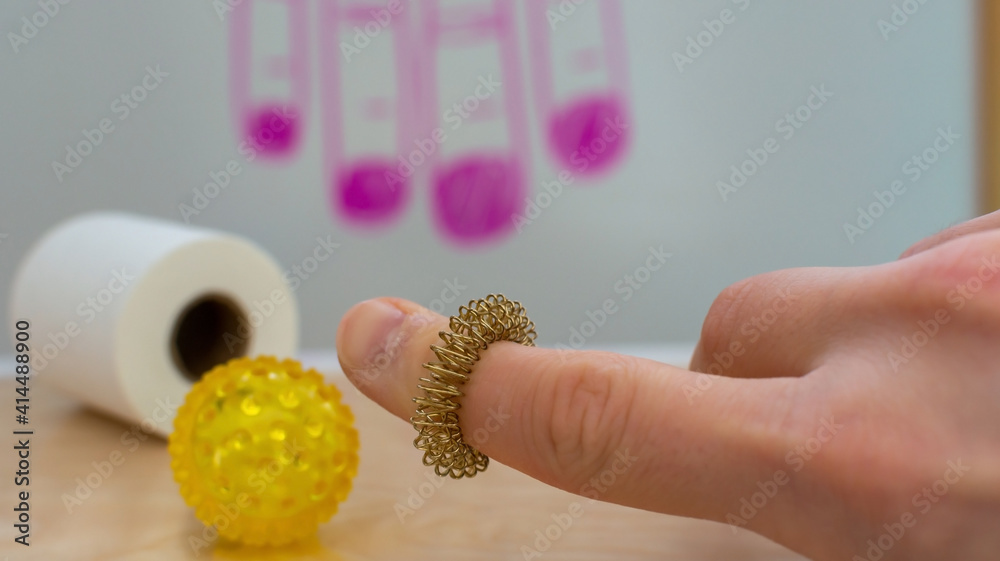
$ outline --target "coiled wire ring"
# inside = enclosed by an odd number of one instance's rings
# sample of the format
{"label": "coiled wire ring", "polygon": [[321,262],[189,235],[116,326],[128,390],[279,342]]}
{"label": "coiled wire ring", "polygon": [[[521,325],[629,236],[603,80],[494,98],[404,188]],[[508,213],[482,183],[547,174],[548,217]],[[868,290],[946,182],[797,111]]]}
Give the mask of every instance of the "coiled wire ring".
{"label": "coiled wire ring", "polygon": [[534,346],[535,330],[522,305],[499,294],[490,294],[486,298],[470,301],[468,305],[460,307],[458,315],[450,318],[449,331],[438,332],[445,346],[430,345],[438,360],[421,365],[429,372],[429,377],[421,378],[418,387],[424,395],[413,399],[417,406],[415,415],[409,419],[418,433],[413,445],[424,452],[423,463],[428,466],[434,466],[436,475],[457,479],[474,476],[488,467],[489,458],[465,442],[459,424],[458,410],[461,405],[456,401],[463,396],[460,386],[468,381],[474,364],[480,359],[479,352],[495,341],[512,341],[527,346]]}

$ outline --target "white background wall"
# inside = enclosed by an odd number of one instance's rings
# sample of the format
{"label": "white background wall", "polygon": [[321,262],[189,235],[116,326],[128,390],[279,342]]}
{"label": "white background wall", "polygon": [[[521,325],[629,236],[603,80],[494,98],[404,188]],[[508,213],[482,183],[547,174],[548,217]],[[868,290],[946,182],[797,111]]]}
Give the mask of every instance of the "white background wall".
{"label": "white background wall", "polygon": [[[0,47],[0,234],[0,293],[8,293],[14,268],[31,243],[54,223],[82,211],[113,208],[181,221],[179,206],[232,158],[246,169],[191,223],[231,230],[255,240],[289,268],[311,254],[317,236],[332,235],[341,248],[297,289],[302,306],[304,347],[331,346],[339,317],[353,302],[379,295],[399,295],[429,305],[453,278],[464,286],[463,301],[497,290],[524,302],[539,327],[541,344],[567,343],[572,329],[610,297],[620,309],[587,343],[594,345],[633,341],[694,340],[713,297],[726,285],[755,273],[795,266],[870,264],[894,258],[913,241],[974,213],[974,14],[972,1],[928,1],[886,40],[877,23],[892,16],[892,1],[750,1],[744,12],[731,0],[701,1],[627,0],[624,15],[635,139],[623,163],[600,180],[571,187],[522,232],[485,247],[459,248],[442,239],[431,223],[426,181],[420,183],[400,221],[378,232],[351,227],[329,213],[320,128],[311,120],[299,155],[288,165],[262,165],[240,159],[229,105],[227,29],[208,0],[142,1],[69,2],[16,53],[7,40]],[[114,118],[116,130],[60,184],[50,165],[104,117]],[[769,136],[781,147],[741,190],[723,201],[715,185]],[[908,188],[868,231],[850,243],[843,227],[898,177]],[[726,7],[735,10],[735,21],[681,72],[672,55]],[[141,81],[148,64],[170,74],[127,119],[119,121],[109,104]],[[613,287],[645,262],[648,248],[661,246],[673,256],[627,303]],[[914,183],[901,166],[933,143],[939,127],[951,127],[960,139]],[[786,141],[774,123],[804,102],[814,86],[832,91],[834,96]],[[537,115],[532,114],[533,189],[561,171],[545,154]],[[35,2],[19,1],[0,5],[0,33],[20,33],[21,19],[39,10]],[[459,82],[493,69],[470,62],[443,69],[443,83]],[[351,71],[377,81],[385,71],[358,58]],[[537,55],[522,35],[519,45],[524,62]],[[518,2],[519,30],[524,31],[524,6]],[[312,115],[322,101],[313,87]],[[310,51],[314,53],[318,39],[313,28]]]}

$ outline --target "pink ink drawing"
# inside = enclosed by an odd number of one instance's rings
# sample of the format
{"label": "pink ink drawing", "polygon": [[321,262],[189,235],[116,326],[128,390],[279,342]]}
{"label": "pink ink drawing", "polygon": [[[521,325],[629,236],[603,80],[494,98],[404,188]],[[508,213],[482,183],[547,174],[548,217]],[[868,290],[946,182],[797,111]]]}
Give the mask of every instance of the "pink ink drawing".
{"label": "pink ink drawing", "polygon": [[[230,14],[229,33],[231,107],[239,136],[261,159],[286,160],[295,154],[303,136],[310,96],[310,83],[308,73],[308,5],[306,0],[246,0]],[[287,19],[287,38],[284,51],[264,52],[262,42],[254,39],[255,14],[259,10],[271,17],[277,11]],[[258,13],[257,17],[265,24],[269,20]]]}
{"label": "pink ink drawing", "polygon": [[[329,199],[334,212],[346,221],[359,227],[384,227],[396,221],[408,204],[413,176],[399,174],[400,162],[413,135],[414,91],[414,49],[410,42],[408,12],[412,4],[403,1],[400,13],[388,13],[385,3],[344,0],[321,0],[319,16],[320,80],[322,100],[322,127],[325,176],[329,178]],[[351,145],[358,135],[382,139],[364,148]],[[390,50],[372,48],[374,43],[392,41]]]}
{"label": "pink ink drawing", "polygon": [[[318,0],[320,119],[324,173],[331,209],[342,220],[357,227],[385,227],[399,220],[409,204],[417,180],[428,179],[430,216],[440,236],[458,246],[481,246],[513,234],[513,217],[523,211],[531,170],[530,133],[514,0],[429,0],[419,3],[421,32],[416,35],[415,1],[402,1],[394,12],[384,0]],[[604,174],[622,160],[632,139],[622,0],[594,0],[571,23],[589,25],[591,41],[580,41],[580,33],[571,36],[548,24],[547,12],[560,6],[556,0],[526,0],[527,27],[534,98],[548,154],[559,164],[588,177]],[[310,4],[307,0],[246,0],[230,14],[230,103],[240,136],[263,160],[286,161],[299,152],[310,108],[309,46]],[[455,89],[464,83],[477,90],[474,97]],[[484,86],[490,95],[478,94]]]}
{"label": "pink ink drawing", "polygon": [[[458,112],[464,119],[441,117],[452,122],[454,131],[461,127],[485,132],[474,138],[493,137],[488,131],[499,129],[505,132],[505,141],[485,146],[473,146],[456,140],[446,146],[451,153],[445,155],[441,149],[427,157],[431,163],[431,212],[437,228],[445,239],[459,246],[476,246],[496,241],[512,233],[514,224],[510,217],[523,211],[529,174],[530,149],[526,106],[515,24],[513,0],[489,0],[448,7],[443,14],[439,0],[425,2],[424,35],[427,57],[423,74],[426,78],[421,114],[435,120],[425,125],[428,131],[440,126],[440,107],[449,105],[453,100],[449,99],[443,104],[438,81],[439,57],[449,50],[491,47],[494,60],[486,60],[481,67],[496,68],[499,74],[499,85],[487,96],[471,96],[456,101],[464,106]],[[474,87],[481,88],[490,83],[489,72],[466,76],[466,82],[479,82]],[[449,80],[455,81],[454,70],[447,67]]]}
{"label": "pink ink drawing", "polygon": [[[527,0],[527,27],[531,52],[535,104],[545,129],[547,146],[555,162],[573,171],[592,176],[605,173],[621,160],[631,140],[631,120],[628,110],[628,58],[626,52],[621,0],[597,0],[597,12],[593,14],[574,13],[566,17],[567,22],[549,24],[548,11],[558,12],[557,0]],[[591,23],[600,30],[591,45],[560,45],[560,26],[583,24],[573,18],[583,18],[588,15],[596,16],[600,21]],[[596,89],[590,86],[562,94],[558,101],[554,88],[554,66],[565,70],[566,74],[584,78],[603,75],[606,85]],[[555,53],[562,53],[565,48],[565,55],[555,60]],[[566,37],[565,42],[578,40]]]}

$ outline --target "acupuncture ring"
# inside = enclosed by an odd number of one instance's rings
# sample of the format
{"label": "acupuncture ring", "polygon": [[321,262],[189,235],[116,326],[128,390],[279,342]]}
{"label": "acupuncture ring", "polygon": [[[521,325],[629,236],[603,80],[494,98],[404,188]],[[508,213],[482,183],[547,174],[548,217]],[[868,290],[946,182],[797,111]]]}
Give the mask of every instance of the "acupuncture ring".
{"label": "acupuncture ring", "polygon": [[412,399],[417,405],[415,415],[409,419],[418,433],[413,445],[424,452],[423,464],[434,467],[436,475],[457,478],[474,476],[488,467],[489,458],[466,442],[459,426],[459,399],[465,395],[460,388],[469,380],[473,367],[489,344],[499,341],[510,341],[533,347],[537,336],[534,327],[521,304],[500,294],[491,294],[482,299],[470,301],[468,305],[460,307],[458,315],[450,317],[449,330],[438,332],[444,346],[434,345],[430,347],[439,360],[422,364],[430,376],[421,378],[418,387],[424,395]]}

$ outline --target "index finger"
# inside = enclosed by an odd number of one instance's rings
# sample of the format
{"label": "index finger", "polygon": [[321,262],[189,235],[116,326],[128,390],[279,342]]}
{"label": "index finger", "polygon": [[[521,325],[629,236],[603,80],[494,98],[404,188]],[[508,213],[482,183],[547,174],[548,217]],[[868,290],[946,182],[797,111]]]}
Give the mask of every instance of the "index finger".
{"label": "index finger", "polygon": [[[648,510],[721,521],[754,482],[774,476],[796,436],[789,421],[796,409],[797,379],[735,379],[696,373],[655,362],[606,352],[559,351],[498,342],[483,351],[463,389],[459,418],[465,439],[490,457],[551,485],[575,493]],[[359,303],[341,320],[337,340],[338,354],[346,375],[362,392],[399,418],[408,419],[414,414],[418,380],[427,374],[421,364],[435,359],[429,345],[440,344],[439,331],[448,329],[447,319],[408,301],[384,298]],[[620,471],[613,486],[601,485],[599,474],[609,469]],[[414,463],[419,468],[419,453],[414,451]],[[775,516],[782,509],[768,507]]]}

